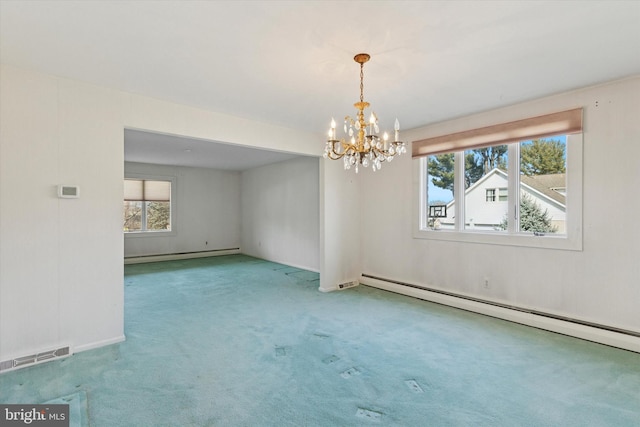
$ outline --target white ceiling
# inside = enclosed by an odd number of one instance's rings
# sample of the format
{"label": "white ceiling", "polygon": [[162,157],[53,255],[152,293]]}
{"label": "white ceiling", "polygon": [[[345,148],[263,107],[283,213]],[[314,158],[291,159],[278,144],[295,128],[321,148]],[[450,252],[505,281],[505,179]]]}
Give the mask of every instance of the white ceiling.
{"label": "white ceiling", "polygon": [[[406,129],[640,73],[640,1],[211,1],[97,1],[24,1],[0,0],[0,60],[4,63],[206,109],[318,133],[319,154],[330,118],[351,114],[359,95],[359,70],[352,58],[358,52],[368,52],[373,58],[365,66],[365,97],[381,120],[381,127],[390,129],[396,116]],[[165,136],[153,148],[171,146]],[[134,152],[140,155],[144,147],[140,141]],[[220,147],[224,153],[234,146]]]}
{"label": "white ceiling", "polygon": [[242,171],[257,167],[282,161],[296,157],[295,154],[255,149],[249,147],[176,136],[153,133],[144,131],[125,129],[125,160],[131,162],[211,168],[223,170]]}

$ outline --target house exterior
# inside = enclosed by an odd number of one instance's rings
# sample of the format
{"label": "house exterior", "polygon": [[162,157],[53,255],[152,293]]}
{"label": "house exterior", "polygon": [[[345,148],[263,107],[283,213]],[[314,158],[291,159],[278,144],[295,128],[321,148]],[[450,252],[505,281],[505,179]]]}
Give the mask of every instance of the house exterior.
{"label": "house exterior", "polygon": [[[483,231],[492,231],[501,230],[500,225],[506,217],[508,208],[508,178],[506,173],[498,168],[495,168],[476,182],[465,191],[465,228]],[[520,180],[521,197],[528,196],[539,206],[542,212],[546,211],[551,219],[551,224],[556,227],[556,233],[562,234],[566,232],[566,173],[531,176],[521,175]],[[447,216],[440,219],[441,229],[453,229],[455,214],[455,200],[447,204]]]}

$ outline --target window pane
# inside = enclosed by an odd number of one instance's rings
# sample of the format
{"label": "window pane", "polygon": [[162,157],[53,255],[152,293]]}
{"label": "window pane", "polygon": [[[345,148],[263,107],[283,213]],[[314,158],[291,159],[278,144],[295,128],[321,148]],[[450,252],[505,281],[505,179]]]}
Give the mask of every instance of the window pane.
{"label": "window pane", "polygon": [[454,195],[454,153],[449,153],[445,154],[437,155],[427,157],[427,223],[429,228],[438,230],[441,229],[454,229],[454,205],[453,201]]}
{"label": "window pane", "polygon": [[506,222],[508,205],[506,200],[498,199],[496,189],[508,187],[507,165],[508,161],[508,145],[498,145],[489,147],[470,150],[464,152],[465,162],[464,176],[465,182],[465,229],[483,231],[506,231]]}
{"label": "window pane", "polygon": [[170,212],[170,202],[146,202],[146,218],[147,222],[146,226],[146,230],[164,230],[166,231],[171,229]]}
{"label": "window pane", "polygon": [[507,188],[499,188],[499,201],[506,201],[508,200],[507,191],[508,191]]}
{"label": "window pane", "polygon": [[124,203],[123,228],[125,232],[138,232],[171,231],[171,181],[144,180],[134,179],[124,179]]}
{"label": "window pane", "polygon": [[533,233],[553,233],[566,234],[566,135],[559,135],[551,137],[521,142],[520,147],[520,201],[519,206],[520,232]]}
{"label": "window pane", "polygon": [[123,229],[125,232],[136,231],[140,231],[142,224],[142,202],[138,201],[124,201],[123,222]]}

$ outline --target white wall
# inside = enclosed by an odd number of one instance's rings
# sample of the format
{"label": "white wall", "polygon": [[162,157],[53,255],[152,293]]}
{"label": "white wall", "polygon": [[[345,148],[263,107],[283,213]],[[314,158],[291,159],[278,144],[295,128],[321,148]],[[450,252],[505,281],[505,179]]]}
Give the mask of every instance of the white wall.
{"label": "white wall", "polygon": [[361,223],[360,212],[360,180],[361,174],[355,174],[354,169],[344,171],[342,161],[323,160],[320,164],[320,290],[326,292],[338,289],[338,285],[346,282],[357,281],[361,272],[360,243]]}
{"label": "white wall", "polygon": [[302,157],[277,163],[242,172],[242,253],[269,260],[299,267],[314,271],[319,271],[319,161],[317,157]]}
{"label": "white wall", "polygon": [[[640,176],[640,120],[640,77],[540,99],[505,108],[405,132],[405,137],[415,140],[578,107],[584,107],[583,251],[572,251],[418,239],[412,237],[413,206],[414,190],[411,158],[402,157],[375,175],[368,171],[362,177],[360,202],[363,234],[361,240],[363,273],[403,282],[412,283],[553,313],[583,320],[640,332],[640,316],[637,311],[640,298],[640,224],[638,220]],[[613,200],[624,205],[623,209],[606,209]],[[490,277],[491,286],[487,290],[481,285],[484,277]]]}
{"label": "white wall", "polygon": [[[184,106],[4,65],[0,68],[0,361],[70,344],[76,352],[124,339],[122,202],[124,166],[124,127],[291,152],[306,155],[317,155],[322,148],[321,136]],[[55,187],[59,184],[75,184],[81,187],[81,198],[61,200],[56,197]]]}
{"label": "white wall", "polygon": [[[123,340],[123,255],[120,213],[123,188],[123,143],[122,110],[123,94],[89,85],[3,67],[0,76],[0,359],[56,348],[60,345],[71,345],[77,349]],[[55,192],[58,184],[80,185],[81,197],[77,199],[58,199]]]}
{"label": "white wall", "polygon": [[141,233],[125,234],[124,243],[124,257],[167,254],[240,248],[240,173],[232,171],[136,163],[126,162],[125,167],[125,176],[140,175],[174,178],[176,183],[175,196],[175,208],[172,212],[173,227],[171,233]]}

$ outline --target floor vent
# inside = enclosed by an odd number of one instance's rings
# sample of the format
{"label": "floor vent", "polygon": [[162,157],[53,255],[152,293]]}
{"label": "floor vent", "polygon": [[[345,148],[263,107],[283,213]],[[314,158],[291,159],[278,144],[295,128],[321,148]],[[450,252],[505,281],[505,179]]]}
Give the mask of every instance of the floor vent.
{"label": "floor vent", "polygon": [[0,372],[19,368],[43,362],[54,359],[65,357],[70,355],[70,349],[68,345],[57,349],[34,354],[0,362]]}
{"label": "floor vent", "polygon": [[354,287],[358,285],[358,282],[356,281],[350,281],[352,282],[347,282],[339,284],[338,287],[340,290],[349,288]]}

